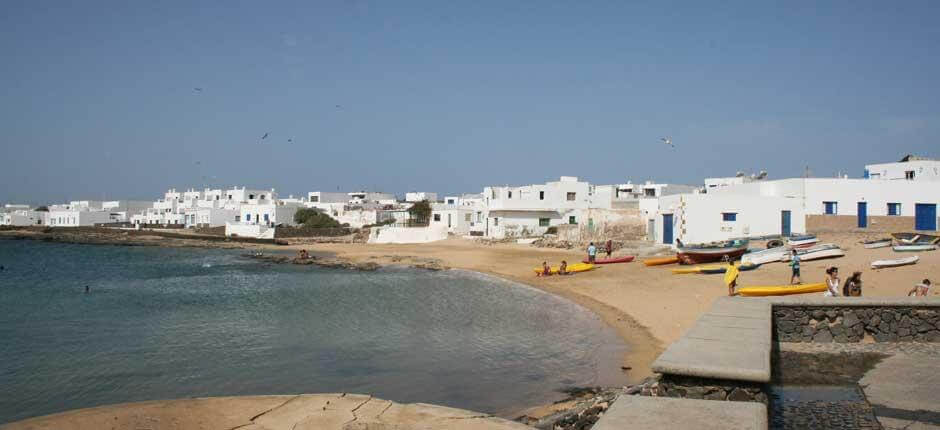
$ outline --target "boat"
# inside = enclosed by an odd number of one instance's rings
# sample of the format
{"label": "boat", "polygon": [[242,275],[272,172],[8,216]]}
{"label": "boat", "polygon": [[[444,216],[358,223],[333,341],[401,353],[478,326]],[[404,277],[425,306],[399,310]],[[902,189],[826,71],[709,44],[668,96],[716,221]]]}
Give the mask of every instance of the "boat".
{"label": "boat", "polygon": [[[575,273],[588,271],[593,269],[596,267],[592,264],[577,263],[567,266],[567,273]],[[550,274],[554,275],[558,274],[558,266],[554,266],[550,268]],[[541,268],[534,268],[536,274],[541,274],[544,270]]]}
{"label": "boat", "polygon": [[864,248],[869,249],[874,249],[879,248],[888,247],[892,245],[892,238],[883,238],[881,239],[871,240],[863,242]]}
{"label": "boat", "polygon": [[785,256],[789,256],[791,251],[789,249],[782,247],[778,247],[744,254],[741,259],[742,264],[753,264],[758,265],[773,262],[781,261]]}
{"label": "boat", "polygon": [[[830,258],[841,257],[845,255],[843,250],[834,244],[821,244],[808,248],[798,249],[794,249],[799,257],[801,261],[806,261]],[[787,255],[782,256],[780,261],[785,262],[790,261],[791,257],[788,253]]]}
{"label": "boat", "polygon": [[787,247],[794,248],[806,248],[811,247],[818,243],[818,238],[814,235],[793,235],[788,237],[786,243]]}
{"label": "boat", "polygon": [[[613,258],[603,259],[596,259],[594,264],[608,264],[621,263],[632,262],[635,258],[635,256],[625,256]],[[582,263],[586,264],[590,264],[589,260],[583,260]]]}
{"label": "boat", "polygon": [[894,252],[911,252],[932,251],[937,249],[937,245],[929,244],[913,244],[909,245],[898,245],[893,247]]}
{"label": "boat", "polygon": [[737,293],[742,296],[752,297],[761,296],[774,296],[813,293],[823,292],[827,290],[826,283],[815,283],[813,284],[790,285],[782,286],[751,286],[738,288]]}
{"label": "boat", "polygon": [[664,257],[648,259],[643,261],[644,265],[649,266],[665,265],[669,264],[673,264],[679,262],[678,257],[674,256],[670,256],[668,257]]}
{"label": "boat", "polygon": [[[701,267],[701,273],[706,274],[716,274],[725,273],[727,270],[727,265],[714,265],[712,266],[705,266]],[[761,264],[742,264],[738,266],[738,271],[749,271],[757,269]]]}
{"label": "boat", "polygon": [[890,260],[879,260],[871,262],[871,267],[875,269],[895,267],[906,265],[916,264],[919,260],[919,256],[913,256],[909,257]]}
{"label": "boat", "polygon": [[690,265],[720,261],[727,257],[733,260],[738,258],[744,254],[747,250],[748,240],[731,240],[714,245],[704,246],[698,246],[694,245],[679,247],[677,254],[680,264]]}
{"label": "boat", "polygon": [[892,233],[891,235],[901,244],[907,245],[914,244],[937,244],[940,240],[940,236],[938,236],[920,233]]}

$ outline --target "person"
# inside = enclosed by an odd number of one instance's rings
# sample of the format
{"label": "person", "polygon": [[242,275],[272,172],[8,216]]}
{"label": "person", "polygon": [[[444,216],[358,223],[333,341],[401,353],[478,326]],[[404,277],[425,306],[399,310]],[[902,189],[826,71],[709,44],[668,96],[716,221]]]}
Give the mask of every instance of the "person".
{"label": "person", "polygon": [[537,275],[540,276],[550,276],[551,274],[551,270],[547,262],[543,261],[542,266],[542,271]]}
{"label": "person", "polygon": [[309,256],[308,252],[304,249],[302,249],[299,253],[299,257],[301,260],[305,260],[309,258]]}
{"label": "person", "polygon": [[843,286],[843,296],[850,297],[856,297],[861,296],[862,283],[860,271],[855,271],[845,282]]}
{"label": "person", "polygon": [[611,259],[612,251],[613,251],[612,246],[612,240],[608,240],[607,239],[605,248],[608,260],[610,257]]}
{"label": "person", "polygon": [[85,292],[87,295],[90,291],[90,286],[86,285],[85,288]]}
{"label": "person", "polygon": [[594,264],[596,260],[596,256],[597,250],[593,242],[590,242],[589,246],[587,249],[588,255],[588,259],[590,264]]}
{"label": "person", "polygon": [[562,260],[560,265],[559,267],[558,274],[561,275],[568,275],[569,273],[567,270],[567,264],[566,260]]}
{"label": "person", "polygon": [[909,291],[908,296],[927,296],[932,282],[928,279],[924,279],[921,284],[915,285],[913,289]]}
{"label": "person", "polygon": [[792,252],[791,260],[790,264],[792,268],[791,278],[790,283],[791,285],[796,284],[801,284],[800,273],[800,258],[795,248]]}
{"label": "person", "polygon": [[829,267],[826,271],[828,276],[826,279],[827,290],[824,294],[825,297],[838,297],[839,295],[838,291],[840,280],[838,277],[838,267]]}
{"label": "person", "polygon": [[736,286],[736,282],[739,275],[739,270],[734,264],[732,260],[727,255],[722,258],[729,264],[725,274],[724,281],[728,287],[728,296],[734,296],[734,290]]}

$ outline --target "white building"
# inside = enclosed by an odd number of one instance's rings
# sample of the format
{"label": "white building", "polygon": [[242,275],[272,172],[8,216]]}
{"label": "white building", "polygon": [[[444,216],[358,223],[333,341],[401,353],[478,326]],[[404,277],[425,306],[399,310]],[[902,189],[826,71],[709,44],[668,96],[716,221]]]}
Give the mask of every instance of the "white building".
{"label": "white building", "polygon": [[392,205],[397,203],[397,197],[393,194],[374,192],[368,192],[362,191],[360,192],[352,192],[348,193],[349,199],[348,200],[349,204],[356,205],[370,203],[386,205]]}
{"label": "white building", "polygon": [[429,222],[431,226],[442,226],[446,228],[448,233],[458,235],[468,235],[474,223],[476,214],[473,207],[454,204],[431,203],[432,213]]}
{"label": "white building", "polygon": [[43,225],[46,212],[40,212],[30,209],[28,205],[6,205],[0,212],[0,225],[17,226]]}
{"label": "white building", "polygon": [[433,203],[438,201],[437,193],[427,192],[407,192],[405,196],[405,201],[413,203],[422,201],[426,200]]}
{"label": "white building", "polygon": [[294,216],[297,211],[302,205],[295,203],[290,203],[272,202],[267,204],[246,204],[241,206],[239,216],[236,217],[235,223],[252,224],[262,224],[270,227],[274,227],[278,225],[295,225]]}
{"label": "white building", "polygon": [[903,180],[926,181],[940,181],[940,161],[911,155],[907,155],[898,162],[892,163],[871,164],[865,166],[865,178],[875,180]]}

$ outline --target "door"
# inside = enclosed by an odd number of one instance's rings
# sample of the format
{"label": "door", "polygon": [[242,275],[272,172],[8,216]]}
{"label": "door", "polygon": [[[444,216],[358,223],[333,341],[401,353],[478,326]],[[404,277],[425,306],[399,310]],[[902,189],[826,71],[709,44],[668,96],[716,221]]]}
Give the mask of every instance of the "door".
{"label": "door", "polygon": [[858,202],[857,206],[858,228],[867,228],[867,202]]}
{"label": "door", "polygon": [[791,211],[787,210],[783,210],[785,211],[781,211],[781,235],[786,236],[791,236]]}
{"label": "door", "polygon": [[673,214],[663,214],[663,244],[673,244]]}
{"label": "door", "polygon": [[652,220],[648,220],[648,240],[655,242],[654,241],[657,236],[655,232],[655,220],[650,219]]}
{"label": "door", "polygon": [[452,214],[447,214],[447,224],[448,228],[451,228],[452,224]]}
{"label": "door", "polygon": [[920,230],[933,231],[937,230],[937,221],[936,204],[919,204],[915,204],[915,229]]}

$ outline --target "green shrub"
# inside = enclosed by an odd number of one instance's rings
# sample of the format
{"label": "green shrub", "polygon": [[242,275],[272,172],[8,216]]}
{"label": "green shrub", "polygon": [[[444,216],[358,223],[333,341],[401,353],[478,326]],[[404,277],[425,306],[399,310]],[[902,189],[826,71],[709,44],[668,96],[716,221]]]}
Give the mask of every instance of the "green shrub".
{"label": "green shrub", "polygon": [[302,225],[307,228],[332,228],[341,227],[341,224],[337,221],[329,216],[317,210],[308,208],[304,208],[297,211],[294,216],[294,221],[297,223]]}

